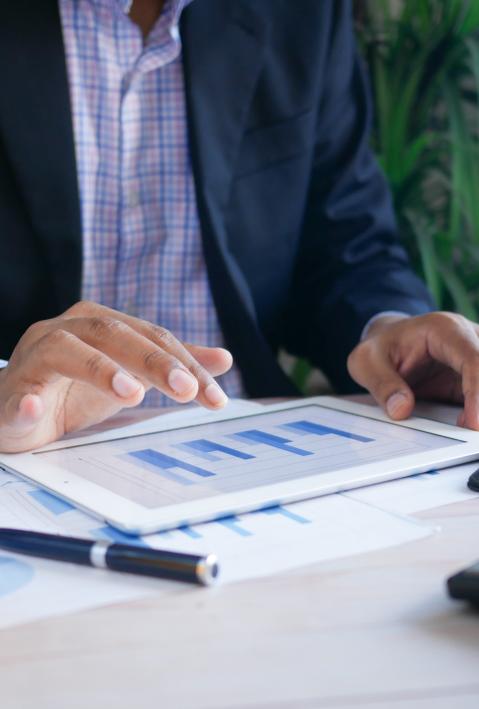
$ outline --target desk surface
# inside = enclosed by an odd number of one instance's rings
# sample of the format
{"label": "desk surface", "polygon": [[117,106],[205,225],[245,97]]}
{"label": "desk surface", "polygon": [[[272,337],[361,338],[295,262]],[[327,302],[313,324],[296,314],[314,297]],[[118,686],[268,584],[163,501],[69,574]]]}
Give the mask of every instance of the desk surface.
{"label": "desk surface", "polygon": [[133,708],[215,708],[308,709],[312,707],[378,709],[476,709],[479,705],[479,614],[449,600],[444,590],[444,578],[479,557],[479,498],[475,500],[432,510],[418,515],[441,526],[441,532],[426,539],[399,547],[322,564],[271,577],[212,589],[181,588],[175,594],[38,622],[0,632],[0,706],[4,709],[94,709],[98,707]]}

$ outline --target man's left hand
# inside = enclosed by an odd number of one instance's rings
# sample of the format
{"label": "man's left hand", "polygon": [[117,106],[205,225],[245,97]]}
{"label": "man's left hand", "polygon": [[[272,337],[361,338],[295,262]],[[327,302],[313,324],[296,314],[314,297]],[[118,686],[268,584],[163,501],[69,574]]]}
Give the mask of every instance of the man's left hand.
{"label": "man's left hand", "polygon": [[348,370],[354,380],[369,391],[393,420],[405,419],[412,413],[416,398],[434,400],[463,405],[463,410],[458,418],[458,425],[479,430],[479,326],[462,316],[447,312],[436,312],[414,317],[383,316],[374,321],[365,338],[353,351],[348,360]]}

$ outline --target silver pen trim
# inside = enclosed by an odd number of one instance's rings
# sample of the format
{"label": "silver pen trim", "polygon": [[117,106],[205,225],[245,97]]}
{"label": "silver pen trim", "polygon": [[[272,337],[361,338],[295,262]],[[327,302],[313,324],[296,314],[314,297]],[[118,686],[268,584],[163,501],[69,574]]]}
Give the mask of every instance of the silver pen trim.
{"label": "silver pen trim", "polygon": [[108,541],[99,540],[93,544],[90,550],[90,559],[91,565],[97,568],[104,569],[108,568],[106,561],[106,555],[108,550],[111,545]]}
{"label": "silver pen trim", "polygon": [[196,574],[198,579],[203,585],[208,586],[215,584],[217,582],[219,573],[218,559],[215,554],[209,554],[196,564]]}

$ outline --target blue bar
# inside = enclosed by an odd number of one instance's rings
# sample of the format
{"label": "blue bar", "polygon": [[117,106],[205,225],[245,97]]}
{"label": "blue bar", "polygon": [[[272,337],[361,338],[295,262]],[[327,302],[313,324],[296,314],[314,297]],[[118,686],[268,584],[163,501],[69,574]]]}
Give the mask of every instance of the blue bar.
{"label": "blue bar", "polygon": [[284,424],[280,427],[296,432],[299,432],[304,434],[308,433],[322,436],[330,434],[361,442],[373,442],[374,439],[333,428],[319,424],[303,420]]}
{"label": "blue bar", "polygon": [[44,490],[37,490],[29,491],[28,494],[51,513],[57,516],[75,509],[75,507],[69,503]]}
{"label": "blue bar", "polygon": [[108,525],[103,527],[92,530],[92,534],[95,538],[106,539],[118,543],[142,547],[150,547],[141,537],[126,534]]}
{"label": "blue bar", "polygon": [[168,470],[172,468],[179,468],[204,478],[216,476],[211,472],[182,461],[181,460],[161,453],[152,449],[145,449],[143,450],[129,452],[128,455],[151,464],[163,470]]}
{"label": "blue bar", "polygon": [[306,431],[302,430],[295,428],[294,428],[289,424],[279,424],[278,423],[277,428],[282,429],[288,433],[290,435],[293,431],[294,432],[296,436],[307,436],[310,434]]}
{"label": "blue bar", "polygon": [[296,513],[292,512],[288,509],[281,506],[275,506],[273,507],[265,508],[260,511],[267,514],[278,514],[282,515],[287,518],[300,524],[308,524],[312,522],[312,520],[306,518]]}
{"label": "blue bar", "polygon": [[246,431],[232,435],[239,440],[245,440],[254,443],[262,443],[281,450],[301,456],[307,456],[314,454],[311,452],[288,445],[291,440],[276,436],[254,429]]}
{"label": "blue bar", "polygon": [[217,462],[221,459],[217,456],[209,453],[198,451],[192,451],[190,445],[183,443],[178,444],[173,444],[172,448],[173,447],[181,451],[186,452],[190,454],[194,453],[195,456],[201,459],[205,460],[209,462]]}
{"label": "blue bar", "polygon": [[242,537],[248,537],[253,536],[253,533],[246,529],[240,526],[237,522],[237,518],[235,516],[226,517],[220,518],[215,521],[224,526],[238,535]]}
{"label": "blue bar", "polygon": [[425,476],[436,476],[440,474],[440,471],[436,470],[430,470],[432,471],[428,471],[421,473],[417,473],[410,476],[411,477],[416,477],[422,479],[426,479]]}
{"label": "blue bar", "polygon": [[221,461],[222,459],[217,456],[212,456],[211,453],[216,452],[220,452],[240,459],[247,460],[255,458],[255,456],[214,442],[206,439],[199,439],[179,444],[179,447],[195,454],[206,457],[210,460]]}
{"label": "blue bar", "polygon": [[35,574],[33,567],[22,561],[18,561],[10,557],[0,556],[0,598],[13,593],[28,585],[33,578]]}
{"label": "blue bar", "polygon": [[198,539],[202,538],[202,535],[198,532],[190,527],[186,525],[185,526],[179,527],[178,526],[178,531],[183,533],[189,537],[193,539]]}
{"label": "blue bar", "polygon": [[[194,485],[195,482],[184,477],[176,473],[169,470],[163,470],[161,474],[165,478],[167,479],[185,486]],[[137,467],[141,468],[150,472],[157,472],[157,465],[138,459],[134,463]],[[117,457],[124,460],[128,460],[128,462],[132,463],[130,454],[121,454]]]}

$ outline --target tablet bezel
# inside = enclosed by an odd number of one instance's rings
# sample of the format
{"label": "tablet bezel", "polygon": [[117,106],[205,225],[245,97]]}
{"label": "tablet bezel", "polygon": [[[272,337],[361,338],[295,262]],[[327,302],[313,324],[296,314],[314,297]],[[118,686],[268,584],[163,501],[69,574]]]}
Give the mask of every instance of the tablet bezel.
{"label": "tablet bezel", "polygon": [[[257,409],[242,414],[223,412],[217,422],[310,405],[315,405],[461,441],[463,446],[450,446],[415,454],[386,459],[388,463],[386,471],[383,461],[354,466],[347,471],[343,469],[232,493],[218,494],[211,497],[155,509],[147,509],[81,477],[52,465],[35,455],[39,452],[66,448],[179,428],[177,421],[160,426],[161,421],[157,418],[132,434],[112,430],[53,443],[33,451],[17,454],[0,454],[0,466],[43,488],[124,532],[131,534],[147,534],[252,511],[269,506],[288,503],[383,482],[479,459],[479,432],[425,419],[414,417],[402,422],[393,422],[378,407],[326,396],[299,399],[267,406],[261,412]],[[187,427],[206,423],[200,412],[197,421],[189,415]]]}

